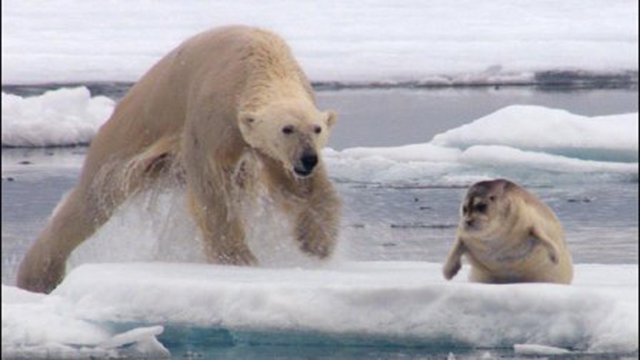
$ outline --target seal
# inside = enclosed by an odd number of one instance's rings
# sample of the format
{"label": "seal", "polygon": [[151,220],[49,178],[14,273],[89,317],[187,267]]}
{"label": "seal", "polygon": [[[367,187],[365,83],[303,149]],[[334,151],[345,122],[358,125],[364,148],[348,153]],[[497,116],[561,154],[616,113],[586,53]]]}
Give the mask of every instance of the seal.
{"label": "seal", "polygon": [[553,283],[570,284],[573,276],[572,259],[564,239],[564,232],[560,222],[552,210],[534,195],[515,183],[504,179],[478,182],[470,187],[460,209],[460,218],[456,239],[443,267],[444,278],[451,280],[461,268],[461,257],[465,254],[472,267],[469,279],[474,282],[492,283],[547,282]]}

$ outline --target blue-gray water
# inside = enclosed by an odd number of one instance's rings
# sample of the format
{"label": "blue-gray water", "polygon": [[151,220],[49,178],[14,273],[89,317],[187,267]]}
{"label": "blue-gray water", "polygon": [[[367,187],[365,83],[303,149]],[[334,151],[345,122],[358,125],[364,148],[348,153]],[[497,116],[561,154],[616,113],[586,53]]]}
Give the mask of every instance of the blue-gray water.
{"label": "blue-gray water", "polygon": [[[359,146],[390,146],[427,142],[436,134],[472,121],[505,106],[515,104],[533,104],[565,109],[582,115],[604,115],[638,111],[638,91],[631,89],[606,89],[550,91],[522,87],[508,88],[481,87],[453,89],[377,89],[327,90],[318,92],[320,107],[334,109],[340,116],[339,124],[334,132],[329,146],[338,149]],[[405,260],[441,262],[449,248],[454,237],[458,205],[466,189],[462,187],[435,187],[420,182],[412,184],[373,184],[337,183],[344,200],[343,240],[349,243],[349,258],[359,260]],[[535,187],[529,188],[554,209],[563,223],[574,261],[578,263],[638,264],[638,181],[627,182],[599,182]],[[55,165],[60,159],[73,164],[81,164],[86,147],[65,149],[2,149],[2,284],[15,284],[15,272],[20,260],[62,195],[77,182],[78,166]],[[306,358],[341,359],[376,358],[380,359],[443,358],[451,351],[461,358],[473,358],[483,355],[486,350],[439,348],[387,347],[382,344],[343,346],[330,343],[295,346],[260,345],[228,339],[215,346],[199,347],[198,339],[170,342],[184,335],[167,333],[161,337],[176,358],[203,355],[216,358],[279,358],[283,359]],[[510,349],[492,349],[494,357],[511,358],[515,356]],[[105,92],[117,98],[122,91]],[[47,87],[34,87],[36,94]]]}

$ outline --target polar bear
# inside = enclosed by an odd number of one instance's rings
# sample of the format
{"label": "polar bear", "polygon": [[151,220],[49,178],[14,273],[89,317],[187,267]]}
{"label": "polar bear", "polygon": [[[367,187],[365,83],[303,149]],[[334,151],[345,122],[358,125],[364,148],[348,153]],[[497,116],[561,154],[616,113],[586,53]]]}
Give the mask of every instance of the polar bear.
{"label": "polar bear", "polygon": [[318,111],[311,86],[285,42],[275,34],[266,30],[243,26],[230,26],[209,31],[190,38],[163,58],[131,88],[92,141],[83,166],[79,183],[58,207],[37,240],[28,251],[19,267],[17,285],[21,288],[38,292],[50,292],[64,277],[66,261],[71,252],[110,218],[117,206],[132,195],[163,179],[181,181],[186,186],[189,210],[202,233],[207,258],[210,262],[237,265],[252,265],[258,263],[245,241],[245,225],[239,207],[242,197],[251,195],[256,184],[263,185],[272,200],[292,219],[294,236],[302,251],[319,258],[328,258],[336,247],[342,204],[328,177],[320,153],[336,120],[335,113]]}

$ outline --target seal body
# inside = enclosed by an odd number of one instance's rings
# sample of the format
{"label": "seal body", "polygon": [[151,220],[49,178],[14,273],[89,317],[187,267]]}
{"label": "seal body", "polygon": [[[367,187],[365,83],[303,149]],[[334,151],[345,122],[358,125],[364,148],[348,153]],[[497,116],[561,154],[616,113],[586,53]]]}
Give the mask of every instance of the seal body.
{"label": "seal body", "polygon": [[460,209],[460,218],[455,243],[444,264],[443,273],[448,280],[454,277],[461,267],[461,257],[465,254],[472,267],[469,280],[476,282],[491,283],[545,282],[570,284],[573,276],[572,260],[565,241],[562,225],[552,210],[534,195],[511,181],[500,179],[480,182],[470,187]]}

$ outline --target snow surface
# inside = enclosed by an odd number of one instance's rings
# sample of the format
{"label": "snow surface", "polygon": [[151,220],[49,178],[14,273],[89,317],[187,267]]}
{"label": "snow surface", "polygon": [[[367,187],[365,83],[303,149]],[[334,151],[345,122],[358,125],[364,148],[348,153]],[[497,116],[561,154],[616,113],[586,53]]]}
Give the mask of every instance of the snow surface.
{"label": "snow surface", "polygon": [[638,351],[638,265],[576,265],[574,284],[570,286],[549,284],[489,285],[466,283],[467,268],[450,284],[441,276],[441,264],[417,262],[344,262],[320,269],[231,267],[202,264],[150,263],[83,265],[73,270],[51,295],[34,295],[10,286],[2,286],[2,354],[43,354],[67,351],[73,355],[81,351],[101,354],[105,351],[122,349],[121,344],[142,342],[148,345],[136,347],[161,354],[163,345],[149,346],[150,340],[163,339],[160,331],[187,327],[196,333],[200,330],[206,347],[206,329],[220,329],[229,333],[234,343],[305,344],[400,344],[494,348],[514,347],[521,352],[541,351],[553,347],[581,353],[630,353]]}
{"label": "snow surface", "polygon": [[[535,173],[542,183],[565,175],[571,181],[586,179],[585,174],[626,181],[638,181],[638,113],[590,117],[572,114],[566,111],[537,106],[513,105],[502,109],[462,126],[437,135],[430,142],[387,148],[352,148],[339,151],[325,148],[324,155],[333,178],[343,181],[372,182],[414,181],[419,180],[445,185],[468,184],[470,180],[478,180],[499,174],[519,179]],[[24,97],[2,93],[2,145],[27,147],[64,146],[89,142],[114,109],[114,102],[102,96],[91,97],[85,86],[51,91],[39,96]]]}
{"label": "snow surface", "polygon": [[612,1],[608,0],[524,1],[497,0],[492,2],[436,0],[426,3],[419,0],[397,2],[376,0],[315,2],[311,1],[189,1],[136,2],[122,1],[32,1],[9,0],[2,3],[2,84],[103,81],[135,81],[166,53],[190,36],[207,29],[230,24],[246,24],[272,29],[286,39],[312,81],[348,83],[380,83],[417,82],[431,84],[474,83],[533,83],[539,81],[550,71],[572,71],[577,73],[630,75],[637,81],[638,59],[638,3],[632,0]]}

